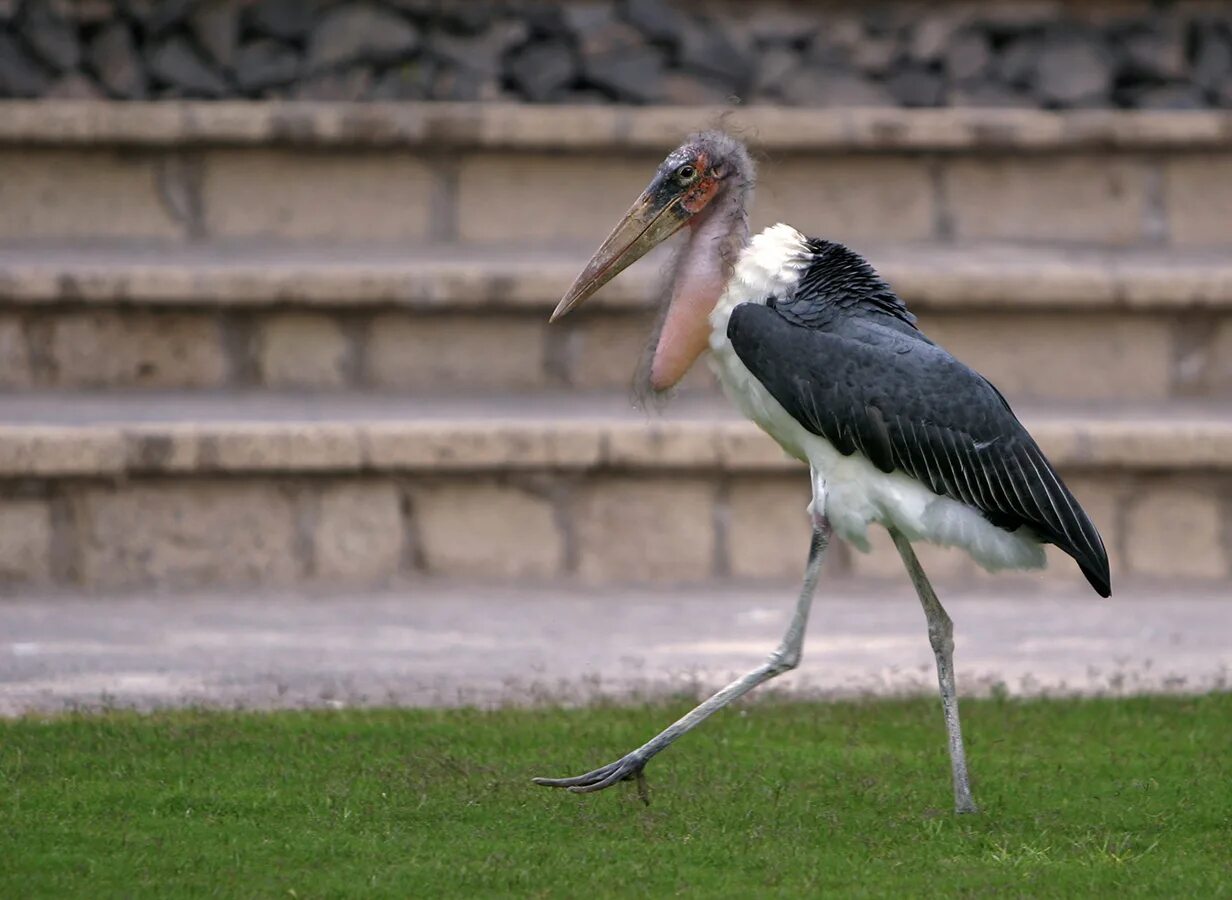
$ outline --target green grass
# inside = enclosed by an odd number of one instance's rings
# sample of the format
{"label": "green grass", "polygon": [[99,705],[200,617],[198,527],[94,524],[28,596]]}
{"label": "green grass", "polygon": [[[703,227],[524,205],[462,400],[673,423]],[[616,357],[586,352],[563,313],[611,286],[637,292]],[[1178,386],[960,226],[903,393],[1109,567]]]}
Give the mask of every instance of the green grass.
{"label": "green grass", "polygon": [[1020,702],[994,699],[963,704],[979,816],[954,817],[941,716],[935,700],[852,703],[763,702],[720,715],[649,765],[653,806],[642,807],[631,784],[585,798],[532,786],[530,776],[573,774],[611,760],[640,742],[686,705],[573,710],[117,714],[0,721],[0,896],[483,896],[799,896],[821,892],[851,896],[1231,896],[1232,883],[1232,694],[1184,698]]}

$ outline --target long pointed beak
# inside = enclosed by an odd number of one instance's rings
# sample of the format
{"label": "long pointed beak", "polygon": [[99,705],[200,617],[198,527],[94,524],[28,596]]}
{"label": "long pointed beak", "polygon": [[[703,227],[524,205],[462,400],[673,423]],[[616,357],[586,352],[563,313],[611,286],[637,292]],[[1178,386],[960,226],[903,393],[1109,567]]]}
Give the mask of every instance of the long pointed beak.
{"label": "long pointed beak", "polygon": [[581,304],[622,271],[681,228],[692,215],[682,207],[680,194],[664,203],[648,190],[641,196],[595,253],[556,307],[549,320],[554,322]]}

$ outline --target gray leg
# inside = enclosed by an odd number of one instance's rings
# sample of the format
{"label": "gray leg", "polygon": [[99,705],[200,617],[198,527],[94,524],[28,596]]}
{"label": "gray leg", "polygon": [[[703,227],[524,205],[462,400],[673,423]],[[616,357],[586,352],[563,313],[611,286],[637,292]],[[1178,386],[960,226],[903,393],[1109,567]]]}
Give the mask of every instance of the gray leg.
{"label": "gray leg", "polygon": [[953,630],[952,621],[940,603],[908,540],[894,529],[889,530],[918,595],[926,616],[930,641],[935,656],[952,768],[956,813],[976,813],[977,809],[971,795],[956,692],[953,662]]}
{"label": "gray leg", "polygon": [[782,641],[766,662],[725,687],[643,745],[617,761],[580,776],[563,778],[535,778],[534,782],[539,785],[565,788],[578,793],[592,792],[604,789],[622,780],[636,779],[642,800],[648,802],[643,772],[644,767],[650,759],[713,714],[764,682],[796,667],[799,663],[809,611],[830,535],[830,527],[824,516],[817,511],[825,505],[816,501],[811,507],[814,529],[810,545],[807,567],[794,615]]}

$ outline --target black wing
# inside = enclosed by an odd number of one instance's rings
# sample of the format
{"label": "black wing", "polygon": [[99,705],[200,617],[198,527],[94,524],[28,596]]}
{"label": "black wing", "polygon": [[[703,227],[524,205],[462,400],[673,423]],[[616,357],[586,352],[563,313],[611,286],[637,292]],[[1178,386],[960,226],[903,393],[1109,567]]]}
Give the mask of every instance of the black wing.
{"label": "black wing", "polygon": [[846,456],[859,451],[883,472],[904,471],[939,493],[977,508],[993,523],[1010,531],[1025,525],[1073,557],[1098,594],[1110,596],[1110,577],[1106,552],[1097,530],[998,391],[988,381],[918,333],[910,319],[893,309],[848,305],[846,309],[811,300],[798,289],[795,297],[767,305],[747,303],[736,307],[728,324],[728,336],[740,360],[782,406],[810,432],[824,437]]}

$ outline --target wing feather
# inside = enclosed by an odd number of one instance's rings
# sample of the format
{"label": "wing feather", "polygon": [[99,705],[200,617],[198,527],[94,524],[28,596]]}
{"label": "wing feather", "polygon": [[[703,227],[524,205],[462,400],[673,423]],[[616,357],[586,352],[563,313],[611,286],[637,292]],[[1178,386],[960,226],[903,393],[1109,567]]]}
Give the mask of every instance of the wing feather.
{"label": "wing feather", "polygon": [[932,490],[980,510],[995,525],[1011,530],[1025,526],[1073,556],[1098,592],[1109,593],[1107,555],[1095,527],[998,392],[987,381],[897,318],[885,324],[875,315],[816,315],[804,322],[800,297],[793,299],[793,321],[771,306],[748,303],[737,306],[728,323],[728,337],[741,361],[779,403],[809,431],[827,438],[844,456],[859,452],[881,471],[902,471],[926,484]]}

